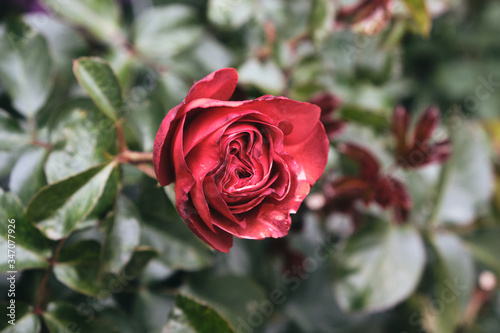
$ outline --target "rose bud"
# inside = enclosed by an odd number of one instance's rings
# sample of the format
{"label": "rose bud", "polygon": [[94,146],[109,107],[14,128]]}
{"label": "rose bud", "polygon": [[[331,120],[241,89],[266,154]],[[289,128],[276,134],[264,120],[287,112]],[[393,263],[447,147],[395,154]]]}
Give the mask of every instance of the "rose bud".
{"label": "rose bud", "polygon": [[291,222],[290,214],[296,212],[312,186],[324,171],[328,157],[329,143],[324,128],[319,119],[321,111],[317,106],[308,103],[298,102],[284,97],[264,96],[255,100],[229,101],[236,87],[238,77],[235,69],[227,68],[216,71],[193,85],[182,103],[170,110],[162,122],[155,139],[153,158],[155,172],[159,182],[163,187],[175,181],[176,208],[190,229],[207,244],[222,252],[229,252],[233,242],[233,236],[248,239],[278,238],[287,235]]}
{"label": "rose bud", "polygon": [[325,207],[327,211],[345,213],[350,214],[355,219],[357,215],[356,203],[361,202],[367,205],[374,203],[378,204],[381,208],[386,209],[393,208],[395,222],[400,223],[407,220],[409,211],[412,205],[410,197],[404,184],[390,175],[382,174],[379,162],[372,153],[365,148],[353,143],[344,143],[338,146],[338,151],[346,155],[358,164],[359,168],[359,174],[355,176],[343,176],[326,184],[325,193],[327,200]]}
{"label": "rose bud", "polygon": [[327,134],[330,139],[334,139],[341,134],[345,127],[345,123],[333,117],[338,110],[342,102],[338,97],[332,94],[328,93],[319,93],[309,100],[309,103],[319,106],[321,110],[321,114],[320,119],[324,126]]}
{"label": "rose bud", "polygon": [[392,0],[362,0],[357,3],[350,6],[346,6],[340,9],[337,14],[336,17],[337,22],[342,23],[346,23],[352,26],[354,30],[362,32],[369,35],[379,33],[387,24],[392,15],[391,10]]}
{"label": "rose bud", "polygon": [[410,114],[402,107],[397,107],[394,111],[392,128],[393,134],[396,140],[396,147],[395,151],[396,161],[399,165],[405,168],[418,168],[434,162],[441,163],[447,160],[451,154],[451,144],[448,139],[435,142],[431,139],[433,133],[439,125],[439,110],[435,107],[430,107],[420,118],[417,123],[413,132],[410,131]]}

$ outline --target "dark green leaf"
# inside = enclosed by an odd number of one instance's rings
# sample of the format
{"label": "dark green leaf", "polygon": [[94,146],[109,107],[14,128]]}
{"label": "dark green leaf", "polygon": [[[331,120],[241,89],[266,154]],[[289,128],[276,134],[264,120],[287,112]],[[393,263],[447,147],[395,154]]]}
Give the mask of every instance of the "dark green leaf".
{"label": "dark green leaf", "polygon": [[[4,301],[6,302],[0,302],[0,306],[2,310],[2,318],[4,318],[0,323],[0,333],[36,333],[40,332],[41,328],[40,320],[37,315],[32,313],[32,308],[25,304],[18,301],[14,303],[15,308],[13,313],[15,320],[11,317],[10,318],[11,310],[7,307],[12,307],[11,303]],[[13,325],[8,321],[12,321],[15,325]],[[16,298],[10,298],[14,300]]]}
{"label": "dark green leaf", "polygon": [[367,312],[378,311],[392,307],[406,298],[414,291],[420,279],[425,263],[425,251],[423,243],[417,231],[410,226],[396,227],[381,221],[369,221],[370,225],[356,234],[348,240],[341,255],[341,269],[343,273],[337,275],[334,290],[340,306],[347,311],[363,311]]}
{"label": "dark green leaf", "polygon": [[97,319],[89,323],[84,318],[73,305],[61,302],[53,302],[48,305],[47,310],[42,316],[43,319],[50,333],[72,333],[76,332],[87,333],[120,333],[108,320]]}
{"label": "dark green leaf", "polygon": [[120,85],[118,80],[110,66],[105,60],[97,57],[83,57],[74,61],[73,70],[80,84],[86,91],[101,111],[108,117],[113,120],[117,120],[118,115],[121,113],[122,103],[122,98]]}
{"label": "dark green leaf", "polygon": [[210,333],[214,332],[227,333],[237,332],[218,312],[206,304],[194,298],[181,294],[179,294],[176,299],[175,306],[169,316],[169,320],[164,328],[164,331],[172,333]]}
{"label": "dark green leaf", "polygon": [[136,22],[135,29],[135,44],[138,50],[149,56],[164,58],[168,58],[180,53],[195,44],[200,38],[202,34],[202,27],[196,23],[199,21],[196,13],[191,7],[176,4],[167,6],[156,7],[145,11],[141,13]]}
{"label": "dark green leaf", "polygon": [[344,120],[357,123],[371,127],[376,130],[381,131],[385,130],[389,127],[389,123],[386,117],[378,113],[374,110],[369,110],[365,108],[352,105],[344,105],[340,110],[340,118]]}
{"label": "dark green leaf", "polygon": [[133,307],[133,318],[138,327],[142,328],[141,332],[161,332],[163,327],[166,323],[168,314],[174,305],[174,298],[159,290],[151,290],[145,288],[137,292],[136,298]]}
{"label": "dark green leaf", "polygon": [[162,105],[158,102],[154,100],[147,100],[128,111],[127,118],[132,129],[137,138],[140,145],[144,151],[152,151],[155,137],[162,120],[165,115],[165,111]]}
{"label": "dark green leaf", "polygon": [[84,220],[97,204],[102,195],[109,176],[115,167],[115,163],[103,164],[66,179],[56,182],[43,188],[37,194],[32,200],[29,205],[27,211],[28,216],[46,236],[52,239],[59,239],[64,237],[70,233],[78,224]]}
{"label": "dark green leaf", "polygon": [[[9,266],[9,259],[7,251],[0,259],[0,271],[4,272],[10,270],[20,270],[34,268],[44,268],[48,266],[47,260],[51,255],[51,246],[50,241],[45,238],[38,229],[35,228],[27,219],[21,203],[13,194],[7,193],[0,189],[0,217],[0,243],[2,248],[6,249],[12,246],[8,246],[9,230],[12,230],[10,234],[10,243],[15,244],[15,248],[11,248],[15,251],[15,263],[14,267]],[[8,222],[13,220],[13,223]],[[16,227],[9,227],[11,225]]]}
{"label": "dark green leaf", "polygon": [[48,158],[45,167],[48,182],[50,183],[63,179],[106,161],[106,157],[116,152],[116,133],[113,121],[103,115],[97,110],[92,102],[88,99],[76,99],[63,104],[52,116],[49,121],[50,144],[55,145]]}
{"label": "dark green leaf", "polygon": [[423,315],[426,323],[430,332],[435,333],[452,333],[456,332],[458,324],[462,322],[465,311],[470,299],[475,283],[475,277],[474,266],[471,255],[457,236],[447,233],[441,233],[435,236],[434,245],[437,259],[433,266],[436,272],[434,296],[430,308],[433,311],[426,311]]}
{"label": "dark green leaf", "polygon": [[467,244],[470,249],[472,253],[477,259],[497,272],[500,277],[500,262],[498,255],[500,252],[500,227],[494,228],[488,228],[476,230],[472,234],[467,237]]}
{"label": "dark green leaf", "polygon": [[141,193],[137,206],[140,210],[144,223],[141,227],[141,244],[149,246],[153,248],[159,252],[158,260],[162,262],[168,267],[173,269],[196,270],[209,266],[214,261],[209,249],[193,235],[178,214],[166,196],[162,188],[156,186],[156,182],[148,178],[143,178]]}
{"label": "dark green leaf", "polygon": [[11,173],[9,181],[9,188],[11,192],[16,194],[26,206],[34,194],[37,193],[39,189],[47,183],[43,167],[48,152],[45,148],[39,147],[31,147],[22,154],[15,165]]}
{"label": "dark green leaf", "polygon": [[30,137],[25,133],[19,125],[17,121],[12,118],[8,113],[1,109],[0,110],[0,150],[12,150],[20,147],[26,144],[30,141]]}
{"label": "dark green leaf", "polygon": [[117,200],[114,218],[108,219],[106,227],[106,239],[104,244],[103,257],[103,270],[118,274],[131,258],[135,247],[138,246],[140,237],[140,219],[139,214],[133,204],[123,196],[119,196]]}
{"label": "dark green leaf", "polygon": [[42,0],[51,11],[60,15],[72,23],[86,28],[98,38],[109,43],[116,43],[116,38],[121,37],[119,24],[120,18],[120,11],[117,3],[112,0],[66,0],[62,1],[58,0]]}
{"label": "dark green leaf", "polygon": [[32,117],[44,105],[52,86],[51,74],[52,68],[52,62],[46,41],[41,35],[36,33],[23,23],[19,21],[14,21],[8,24],[4,32],[0,31],[0,69],[0,79],[12,98],[14,107],[25,116]]}
{"label": "dark green leaf", "polygon": [[157,251],[149,247],[143,246],[136,248],[132,255],[132,256],[127,264],[124,269],[126,276],[132,276],[136,277],[141,274],[143,270],[150,261],[152,259],[158,255]]}
{"label": "dark green leaf", "polygon": [[70,288],[84,294],[91,296],[97,296],[99,292],[103,288],[100,282],[98,273],[99,265],[99,259],[101,248],[97,242],[93,241],[82,241],[63,248],[53,269],[54,274],[58,280]]}
{"label": "dark green leaf", "polygon": [[[266,298],[263,289],[252,279],[246,276],[227,275],[221,276],[212,275],[205,272],[200,272],[193,276],[188,286],[184,291],[188,294],[205,302],[212,307],[226,319],[236,328],[241,324],[239,318],[247,319],[253,310],[262,305]],[[223,293],[219,292],[224,289]]]}

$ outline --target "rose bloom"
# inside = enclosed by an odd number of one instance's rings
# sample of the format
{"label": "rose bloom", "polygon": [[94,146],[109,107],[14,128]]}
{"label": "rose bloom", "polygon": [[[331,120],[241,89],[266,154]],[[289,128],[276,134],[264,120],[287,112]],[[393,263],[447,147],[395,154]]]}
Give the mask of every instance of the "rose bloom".
{"label": "rose bloom", "polygon": [[233,236],[249,239],[278,238],[286,235],[291,225],[290,213],[295,213],[315,182],[322,174],[327,162],[329,143],[323,126],[319,120],[321,111],[319,107],[308,103],[294,101],[284,97],[264,96],[255,100],[229,101],[236,87],[238,77],[235,69],[227,68],[216,71],[193,85],[182,103],[170,110],[162,122],[155,139],[153,158],[154,167],[159,182],[163,187],[175,181],[176,208],[190,229],[207,244],[222,252],[229,252],[233,242]]}

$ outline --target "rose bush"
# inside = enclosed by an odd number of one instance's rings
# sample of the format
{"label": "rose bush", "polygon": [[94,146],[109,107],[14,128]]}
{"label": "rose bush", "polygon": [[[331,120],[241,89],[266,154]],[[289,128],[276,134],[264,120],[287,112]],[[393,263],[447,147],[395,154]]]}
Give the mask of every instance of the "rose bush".
{"label": "rose bush", "polygon": [[210,246],[222,252],[228,252],[232,245],[232,236],[249,239],[278,238],[286,235],[291,225],[290,213],[295,213],[315,182],[322,174],[326,165],[329,145],[325,130],[319,119],[321,111],[316,105],[292,100],[284,97],[264,96],[255,100],[229,101],[236,87],[238,77],[235,69],[227,68],[216,71],[193,85],[182,103],[170,110],[162,122],[155,138],[153,161],[159,183],[165,186],[175,181],[176,206],[179,213],[193,232]]}

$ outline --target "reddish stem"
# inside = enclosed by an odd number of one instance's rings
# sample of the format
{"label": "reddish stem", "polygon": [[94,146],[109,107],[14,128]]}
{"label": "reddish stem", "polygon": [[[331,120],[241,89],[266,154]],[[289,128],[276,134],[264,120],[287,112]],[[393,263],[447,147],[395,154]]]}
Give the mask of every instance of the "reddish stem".
{"label": "reddish stem", "polygon": [[60,239],[60,241],[51,259],[48,260],[49,266],[45,271],[41,285],[40,292],[38,297],[36,306],[33,313],[37,315],[41,315],[44,313],[43,304],[44,300],[47,290],[47,285],[49,277],[53,267],[56,263],[57,259],[66,239],[66,238]]}

